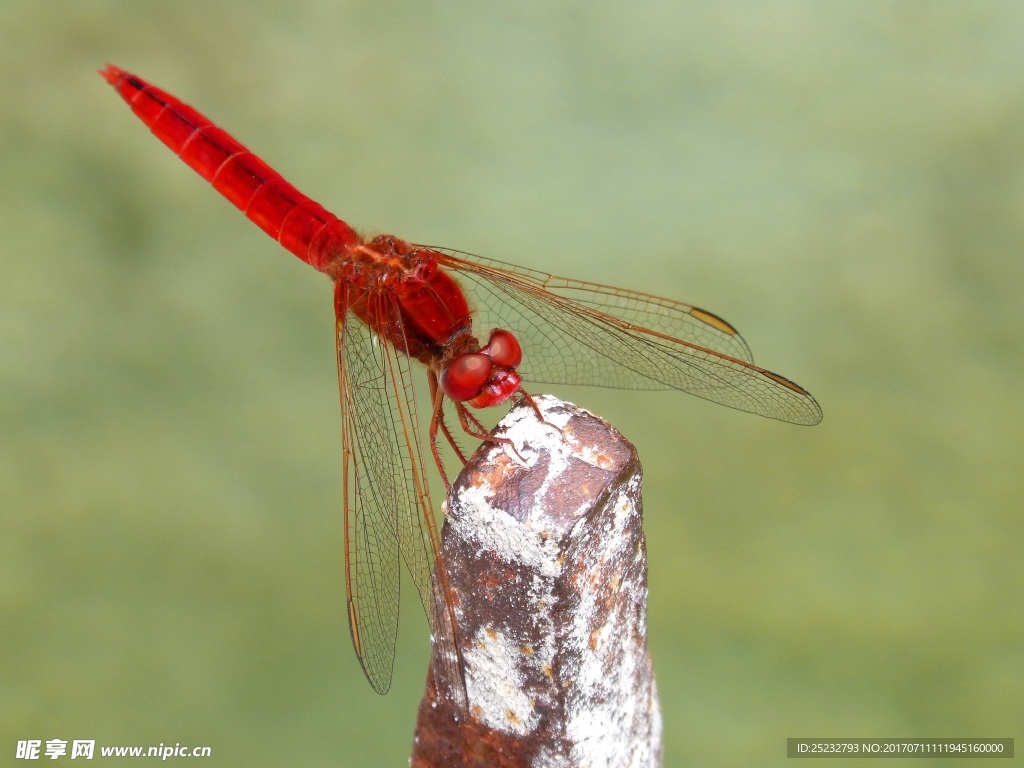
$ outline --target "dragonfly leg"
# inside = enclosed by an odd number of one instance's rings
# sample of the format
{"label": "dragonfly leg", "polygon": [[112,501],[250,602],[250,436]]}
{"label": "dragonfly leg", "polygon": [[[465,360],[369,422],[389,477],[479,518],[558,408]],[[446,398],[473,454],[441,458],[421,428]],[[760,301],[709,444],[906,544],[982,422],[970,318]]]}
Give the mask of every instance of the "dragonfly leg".
{"label": "dragonfly leg", "polygon": [[[488,433],[487,429],[469,410],[464,408],[464,414],[469,421],[473,424],[480,433]],[[469,433],[475,436],[479,436],[473,433]],[[487,434],[481,437],[486,438]]]}
{"label": "dragonfly leg", "polygon": [[449,444],[463,465],[467,464],[467,459],[462,450],[455,440],[444,419],[444,412],[443,408],[444,402],[444,395],[438,386],[436,396],[438,400],[437,409],[437,420],[438,426]]}
{"label": "dragonfly leg", "polygon": [[538,419],[541,423],[551,427],[558,431],[564,438],[564,433],[562,429],[555,424],[546,420],[543,413],[532,396],[522,388],[520,388],[521,400],[527,403],[535,413]]}
{"label": "dragonfly leg", "polygon": [[437,433],[439,429],[463,465],[468,461],[455,441],[445,421],[443,408],[444,394],[439,386],[437,376],[434,371],[428,371],[428,378],[433,404],[429,430],[429,441],[431,452],[443,481],[447,490],[450,491],[451,487],[437,447]]}
{"label": "dragonfly leg", "polygon": [[522,461],[525,461],[516,449],[513,442],[509,438],[498,437],[488,434],[483,426],[461,402],[455,402],[456,413],[459,419],[463,431],[470,436],[495,445],[506,445],[511,448]]}

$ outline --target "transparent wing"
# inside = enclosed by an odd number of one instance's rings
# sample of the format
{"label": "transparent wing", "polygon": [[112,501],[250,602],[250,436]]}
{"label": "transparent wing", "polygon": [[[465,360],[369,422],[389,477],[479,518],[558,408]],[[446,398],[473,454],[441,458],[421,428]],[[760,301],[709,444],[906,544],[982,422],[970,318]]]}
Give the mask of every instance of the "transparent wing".
{"label": "transparent wing", "polygon": [[459,275],[468,294],[473,297],[481,342],[486,344],[486,333],[493,327],[507,328],[517,335],[525,353],[520,370],[525,382],[584,384],[627,389],[678,389],[726,406],[793,423],[811,425],[821,421],[821,409],[809,392],[786,378],[754,365],[747,345],[732,326],[711,312],[656,296],[552,275],[459,252],[439,250],[441,264]]}
{"label": "transparent wing", "polygon": [[[439,539],[424,474],[414,389],[409,359],[389,344],[384,343],[348,311],[348,287],[339,282],[335,288],[339,377],[343,427],[346,547],[345,564],[349,622],[356,654],[373,688],[382,695],[390,688],[398,623],[400,588],[399,559],[405,562],[430,622],[435,644],[440,643],[443,657],[455,668],[447,670],[453,680],[462,680],[456,628],[443,565],[438,556]],[[384,295],[369,298],[370,312],[396,319]]]}
{"label": "transparent wing", "polygon": [[[504,273],[512,276],[522,283],[615,317],[625,323],[644,328],[715,351],[746,362],[753,362],[753,357],[747,345],[735,328],[725,320],[710,312],[684,303],[650,294],[575,279],[560,277],[464,252],[440,248],[441,253],[454,257],[458,262],[467,263],[483,271]],[[501,323],[500,311],[486,320]],[[561,380],[553,383],[580,383]],[[490,307],[482,308],[484,316]]]}

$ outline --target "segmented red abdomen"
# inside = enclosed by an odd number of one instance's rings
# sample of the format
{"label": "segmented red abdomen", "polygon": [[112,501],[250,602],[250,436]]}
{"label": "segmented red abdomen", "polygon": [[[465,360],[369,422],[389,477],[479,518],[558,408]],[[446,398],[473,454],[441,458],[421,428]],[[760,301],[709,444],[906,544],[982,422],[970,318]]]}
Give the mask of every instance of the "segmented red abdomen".
{"label": "segmented red abdomen", "polygon": [[470,334],[471,317],[468,303],[459,285],[437,262],[435,254],[427,249],[418,248],[390,235],[382,235],[369,242],[355,254],[337,277],[349,285],[348,308],[379,335],[407,354],[426,363],[444,356],[467,351],[467,345],[476,345]]}
{"label": "segmented red abdomen", "polygon": [[156,136],[245,214],[253,222],[297,256],[321,271],[329,271],[338,257],[360,243],[361,239],[353,229],[317,203],[304,195],[239,142],[199,112],[171,95],[137,77],[109,64],[101,73]]}

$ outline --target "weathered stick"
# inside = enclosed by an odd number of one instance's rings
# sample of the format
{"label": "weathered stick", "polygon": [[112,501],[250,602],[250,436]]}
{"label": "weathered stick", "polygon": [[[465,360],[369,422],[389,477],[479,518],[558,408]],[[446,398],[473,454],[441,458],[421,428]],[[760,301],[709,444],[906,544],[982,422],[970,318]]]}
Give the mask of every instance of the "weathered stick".
{"label": "weathered stick", "polygon": [[647,569],[641,506],[641,469],[634,447],[606,422],[573,405],[544,395],[536,398],[544,423],[527,403],[516,406],[492,433],[507,442],[482,445],[457,479],[448,500],[441,543],[457,617],[469,705],[467,713],[444,691],[452,682],[434,676],[435,658],[419,712],[411,764],[414,768],[612,766],[654,767],[660,765],[661,717],[646,636]]}

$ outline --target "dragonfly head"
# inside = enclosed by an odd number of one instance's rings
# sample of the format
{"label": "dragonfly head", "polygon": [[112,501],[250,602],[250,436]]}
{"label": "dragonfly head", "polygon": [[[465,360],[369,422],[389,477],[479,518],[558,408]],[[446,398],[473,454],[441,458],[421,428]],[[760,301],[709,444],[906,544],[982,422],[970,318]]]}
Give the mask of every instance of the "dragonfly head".
{"label": "dragonfly head", "polygon": [[512,396],[521,387],[521,378],[515,369],[522,360],[522,351],[518,341],[511,332],[497,328],[492,332],[488,345],[477,352],[467,352],[452,358],[441,370],[439,378],[442,391],[453,400],[466,401],[473,407],[482,408],[500,404]]}

